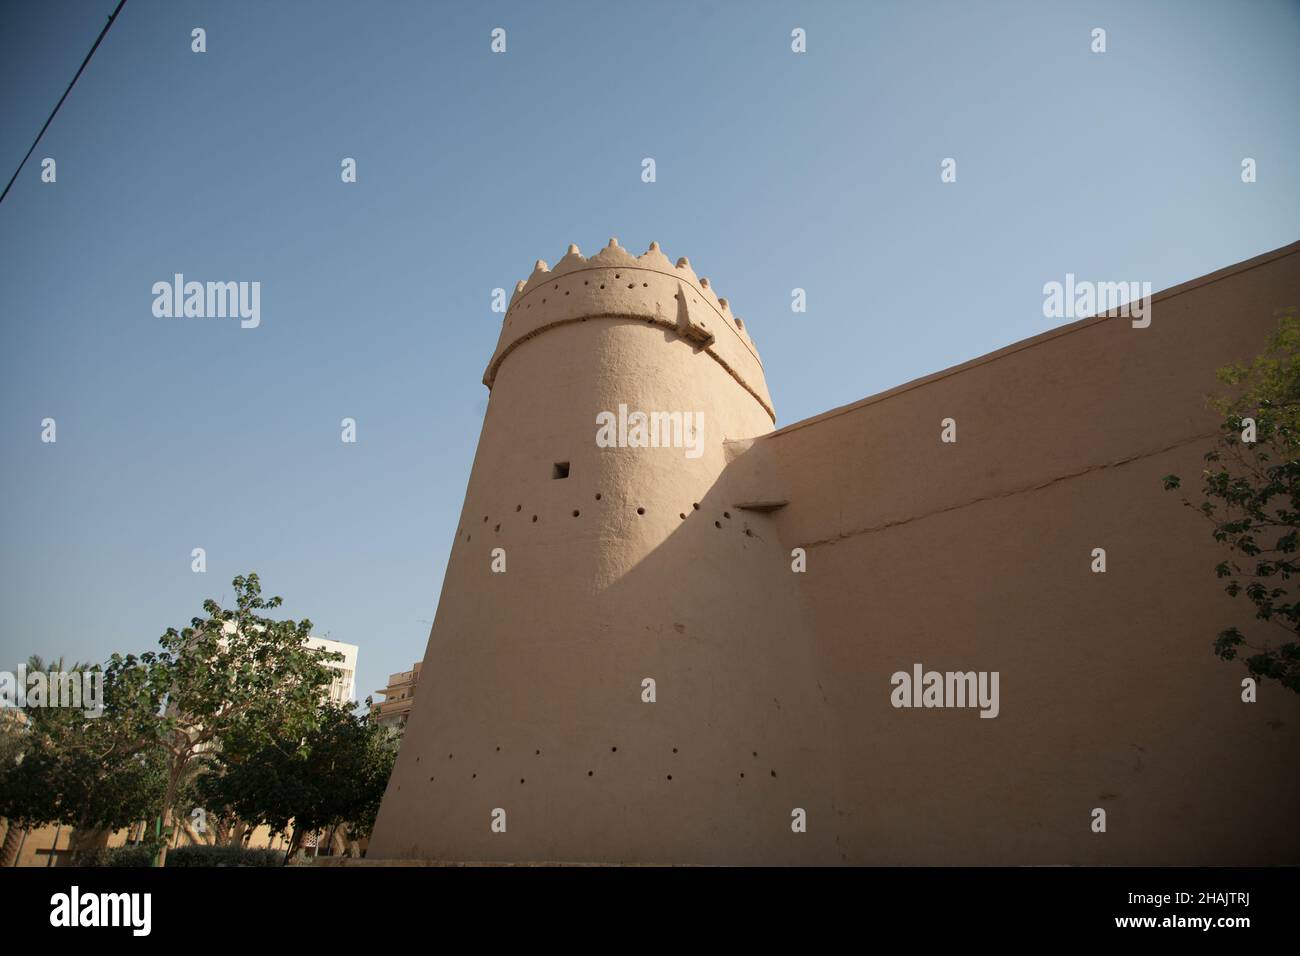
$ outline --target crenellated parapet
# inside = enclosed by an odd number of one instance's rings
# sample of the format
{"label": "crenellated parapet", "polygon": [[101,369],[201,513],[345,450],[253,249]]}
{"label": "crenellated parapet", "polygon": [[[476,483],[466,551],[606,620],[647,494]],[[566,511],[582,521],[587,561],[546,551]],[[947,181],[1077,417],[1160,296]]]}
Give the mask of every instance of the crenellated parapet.
{"label": "crenellated parapet", "polygon": [[685,256],[672,263],[654,242],[642,256],[633,256],[612,239],[606,247],[590,258],[584,257],[576,245],[570,245],[565,256],[552,268],[539,259],[530,278],[517,284],[504,319],[500,339],[482,380],[491,389],[501,366],[511,352],[527,340],[568,323],[602,319],[640,319],[673,332],[700,355],[719,363],[762,407],[775,422],[775,415],[758,353],[741,319],[732,314],[727,299],[716,296],[707,278],[697,277]]}

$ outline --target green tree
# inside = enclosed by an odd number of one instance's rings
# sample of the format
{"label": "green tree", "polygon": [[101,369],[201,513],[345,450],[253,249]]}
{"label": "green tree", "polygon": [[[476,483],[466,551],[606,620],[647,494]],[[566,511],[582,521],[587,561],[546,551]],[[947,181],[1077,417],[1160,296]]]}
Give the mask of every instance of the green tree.
{"label": "green tree", "polygon": [[[1234,364],[1218,370],[1218,379],[1233,390],[1230,394],[1211,397],[1211,404],[1223,417],[1216,446],[1205,454],[1199,500],[1193,502],[1184,494],[1182,500],[1209,521],[1214,539],[1226,546],[1229,556],[1214,568],[1231,597],[1246,596],[1258,621],[1287,635],[1270,641],[1254,630],[1250,639],[1235,625],[1219,632],[1213,644],[1215,653],[1226,662],[1242,658],[1248,671],[1257,678],[1270,678],[1300,694],[1300,609],[1292,579],[1300,573],[1300,354],[1300,317],[1293,307],[1285,311],[1264,352],[1248,364]],[[1163,479],[1166,490],[1181,489],[1181,479],[1172,473]]]}
{"label": "green tree", "polygon": [[4,838],[0,845],[0,869],[14,865],[25,828],[15,821],[4,817],[4,790],[7,784],[6,774],[16,767],[21,757],[26,734],[25,719],[16,708],[0,709],[0,818],[4,824]]}
{"label": "green tree", "polygon": [[215,770],[198,781],[195,788],[204,806],[221,808],[221,812],[253,825],[266,824],[274,832],[287,833],[292,824],[293,834],[285,859],[289,858],[307,833],[342,830],[347,840],[358,840],[370,834],[396,756],[395,737],[371,715],[369,699],[361,716],[344,706],[323,705],[319,722],[297,741],[283,734],[269,739],[249,739],[241,735],[225,739]]}
{"label": "green tree", "polygon": [[[23,720],[7,719],[3,758],[0,762],[0,815],[7,818],[15,832],[55,823],[75,828],[81,834],[115,830],[156,813],[161,805],[164,764],[157,749],[140,746],[130,735],[129,725],[121,719],[130,706],[106,680],[102,713],[94,716],[81,707],[27,706],[22,710]],[[61,659],[47,666],[38,656],[28,660],[28,673],[53,671],[80,675],[92,669],[82,663],[66,669]]]}
{"label": "green tree", "polygon": [[227,739],[244,747],[302,740],[320,720],[320,705],[331,677],[326,661],[339,659],[339,655],[308,648],[304,643],[311,631],[311,621],[275,620],[265,614],[281,606],[282,598],[263,599],[257,574],[234,578],[235,599],[233,608],[223,608],[210,599],[203,603],[207,618],[194,618],[189,627],[179,631],[171,627],[160,639],[161,651],[126,657],[113,655],[106,670],[106,681],[132,704],[124,719],[130,736],[143,750],[153,746],[162,750],[166,767],[162,804],[164,843],[158,865],[165,865],[166,843],[196,775],[215,764]]}

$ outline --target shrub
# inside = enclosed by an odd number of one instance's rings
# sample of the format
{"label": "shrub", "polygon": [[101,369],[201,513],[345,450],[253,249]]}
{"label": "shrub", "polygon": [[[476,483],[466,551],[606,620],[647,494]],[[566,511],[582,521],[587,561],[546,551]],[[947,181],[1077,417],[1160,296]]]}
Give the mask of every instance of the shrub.
{"label": "shrub", "polygon": [[78,855],[74,865],[90,867],[151,867],[157,849],[154,845],[146,843],[136,845],[129,845],[113,848],[100,848]]}
{"label": "shrub", "polygon": [[166,867],[237,867],[282,866],[284,862],[284,855],[282,851],[267,849],[255,849],[238,846],[217,846],[195,845],[179,847],[169,852],[166,861]]}
{"label": "shrub", "polygon": [[150,844],[142,843],[137,845],[130,845],[112,849],[108,851],[108,861],[106,865],[112,867],[151,867],[158,848]]}

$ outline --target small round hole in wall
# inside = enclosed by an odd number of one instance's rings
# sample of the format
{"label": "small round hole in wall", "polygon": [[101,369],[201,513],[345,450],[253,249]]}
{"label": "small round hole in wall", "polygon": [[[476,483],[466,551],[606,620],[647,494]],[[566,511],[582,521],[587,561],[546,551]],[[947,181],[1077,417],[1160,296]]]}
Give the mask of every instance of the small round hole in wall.
{"label": "small round hole in wall", "polygon": [[638,515],[644,515],[645,513],[645,508],[643,507],[638,507],[636,510]]}
{"label": "small round hole in wall", "polygon": [[730,512],[724,511],[724,518],[729,519],[731,518]]}
{"label": "small round hole in wall", "polygon": [[517,505],[516,508],[516,512],[520,512],[522,509],[522,505]]}
{"label": "small round hole in wall", "polygon": [[684,512],[679,514],[680,519],[685,520],[686,516]]}
{"label": "small round hole in wall", "polygon": [[698,502],[694,503],[693,504],[693,509],[698,510],[700,509],[700,505]]}
{"label": "small round hole in wall", "polygon": [[532,518],[532,522],[535,523],[538,521],[538,516],[533,514]]}
{"label": "small round hole in wall", "polygon": [[596,501],[602,500],[602,494],[598,492],[598,493],[595,494],[595,500],[598,500]]}
{"label": "small round hole in wall", "polygon": [[494,529],[495,532],[499,532],[501,527],[500,524],[497,524]]}
{"label": "small round hole in wall", "polygon": [[721,528],[721,524],[718,520],[714,522],[716,528]]}
{"label": "small round hole in wall", "polygon": [[573,518],[574,517],[579,517],[580,513],[579,509],[575,509],[572,513]]}

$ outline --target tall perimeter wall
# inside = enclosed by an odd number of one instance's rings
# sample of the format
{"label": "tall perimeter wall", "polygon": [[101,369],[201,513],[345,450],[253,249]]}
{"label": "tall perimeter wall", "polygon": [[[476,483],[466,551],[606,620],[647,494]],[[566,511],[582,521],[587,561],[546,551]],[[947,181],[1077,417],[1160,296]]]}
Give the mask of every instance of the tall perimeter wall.
{"label": "tall perimeter wall", "polygon": [[[1152,323],[1143,329],[1120,317],[1083,320],[849,406],[786,427],[759,442],[790,503],[773,514],[784,544],[808,549],[808,572],[794,575],[812,615],[806,634],[821,655],[818,671],[831,719],[835,860],[871,864],[1300,864],[1300,697],[1274,682],[1261,683],[1258,703],[1241,702],[1243,667],[1218,661],[1210,649],[1217,631],[1234,624],[1258,633],[1247,599],[1226,597],[1212,570],[1226,555],[1210,540],[1210,525],[1162,488],[1161,476],[1175,472],[1193,492],[1217,430],[1203,397],[1220,389],[1215,369],[1259,354],[1282,309],[1300,307],[1300,243],[1154,295]],[[894,708],[890,676],[918,664],[930,671],[1000,671],[1000,714],[985,720],[975,710]],[[955,418],[957,442],[940,443],[940,421]],[[1105,548],[1106,573],[1092,573],[1093,548]],[[1106,833],[1091,831],[1095,808],[1106,810]]]}
{"label": "tall perimeter wall", "polygon": [[[481,861],[881,864],[1173,863],[1250,864],[1299,861],[1300,697],[1266,682],[1256,704],[1240,702],[1242,668],[1217,661],[1209,646],[1219,628],[1246,622],[1248,607],[1221,594],[1207,526],[1160,485],[1174,471],[1192,488],[1216,425],[1203,400],[1220,365],[1258,353],[1280,310],[1300,304],[1300,243],[1157,295],[1150,328],[1136,329],[1123,317],[1083,321],[776,432],[761,363],[743,324],[691,269],[653,249],[636,259],[613,244],[589,260],[572,250],[517,288],[484,379],[492,394],[407,731],[369,849],[369,858]],[[923,670],[999,672],[999,716],[986,720],[973,708],[894,708],[892,674]],[[628,409],[704,413],[699,457],[677,448],[598,448],[596,415]],[[942,419],[955,419],[957,442],[940,442]],[[1106,549],[1107,572],[1092,573],[1093,548]],[[1106,833],[1093,833],[1094,809],[1106,810]],[[792,550],[806,553],[806,571],[792,571]]]}

